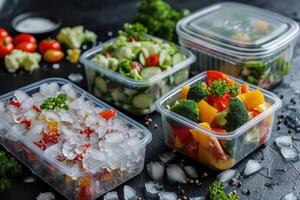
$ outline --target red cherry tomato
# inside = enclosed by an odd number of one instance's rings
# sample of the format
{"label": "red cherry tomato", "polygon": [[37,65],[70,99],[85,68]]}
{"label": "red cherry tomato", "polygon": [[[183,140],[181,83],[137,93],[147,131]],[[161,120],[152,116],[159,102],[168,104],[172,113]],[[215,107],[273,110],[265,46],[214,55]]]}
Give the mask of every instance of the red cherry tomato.
{"label": "red cherry tomato", "polygon": [[116,116],[116,111],[112,109],[105,111],[99,113],[100,116],[106,120],[108,120]]}
{"label": "red cherry tomato", "polygon": [[44,39],[46,40],[42,40],[39,44],[39,50],[41,54],[47,53],[45,52],[48,50],[52,50],[50,49],[57,50],[61,50],[61,46],[59,42],[53,39]]}
{"label": "red cherry tomato", "polygon": [[159,62],[159,58],[156,54],[152,54],[148,56],[145,60],[146,67],[147,66],[157,66]]}
{"label": "red cherry tomato", "polygon": [[8,36],[9,36],[9,34],[4,28],[0,28],[0,39],[4,38]]}
{"label": "red cherry tomato", "polygon": [[131,64],[131,69],[137,69],[138,73],[139,72],[143,69],[142,65],[138,62],[137,61],[133,61]]}
{"label": "red cherry tomato", "polygon": [[43,56],[45,61],[52,63],[58,62],[59,61],[64,57],[64,53],[62,51],[58,50],[50,49],[51,50],[47,50],[45,54]]}
{"label": "red cherry tomato", "polygon": [[10,54],[13,49],[14,48],[13,43],[9,42],[9,39],[5,38],[4,39],[0,39],[0,58],[4,58],[5,56]]}
{"label": "red cherry tomato", "polygon": [[4,39],[13,44],[13,38],[10,36],[6,36],[2,38],[0,38],[0,39]]}
{"label": "red cherry tomato", "polygon": [[35,44],[37,43],[35,37],[33,35],[29,34],[27,34],[21,33],[14,37],[15,44],[17,45],[24,42],[30,42]]}
{"label": "red cherry tomato", "polygon": [[22,50],[22,51],[31,53],[35,52],[35,51],[37,47],[35,43],[29,42],[24,42],[17,44],[18,45],[14,48],[17,49]]}

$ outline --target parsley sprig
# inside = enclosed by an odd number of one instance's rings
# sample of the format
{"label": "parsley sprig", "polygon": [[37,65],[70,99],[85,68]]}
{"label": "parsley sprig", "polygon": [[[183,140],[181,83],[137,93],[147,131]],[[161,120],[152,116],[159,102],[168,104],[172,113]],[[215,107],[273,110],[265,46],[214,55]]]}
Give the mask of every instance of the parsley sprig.
{"label": "parsley sprig", "polygon": [[213,94],[214,94],[219,97],[223,97],[224,95],[228,93],[231,96],[237,96],[239,94],[240,88],[239,84],[235,83],[233,86],[229,87],[228,83],[224,80],[215,80],[212,84],[212,85],[209,90],[210,93]]}
{"label": "parsley sprig", "polygon": [[50,97],[46,98],[42,104],[41,103],[40,109],[45,110],[53,110],[57,108],[62,109],[69,110],[69,106],[66,103],[67,98],[66,94],[62,93],[61,93],[54,97]]}
{"label": "parsley sprig", "polygon": [[232,192],[228,194],[224,191],[224,188],[221,182],[219,181],[215,181],[209,188],[209,196],[210,200],[237,200],[239,199],[239,195],[235,192]]}

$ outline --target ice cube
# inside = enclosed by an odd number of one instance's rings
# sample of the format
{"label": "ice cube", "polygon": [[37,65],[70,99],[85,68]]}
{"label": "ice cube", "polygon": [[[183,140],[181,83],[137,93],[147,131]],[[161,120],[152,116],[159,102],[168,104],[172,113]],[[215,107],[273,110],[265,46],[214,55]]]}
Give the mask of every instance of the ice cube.
{"label": "ice cube", "polygon": [[67,83],[69,84],[66,84],[61,87],[61,89],[69,98],[73,98],[75,99],[77,95],[76,96],[76,92],[71,84]]}
{"label": "ice cube", "polygon": [[288,147],[292,145],[292,138],[293,137],[289,136],[285,135],[287,136],[280,136],[275,138],[275,142],[276,144],[279,148],[284,147]]}
{"label": "ice cube", "polygon": [[135,128],[130,128],[128,131],[128,133],[129,137],[133,137],[138,135],[140,132],[141,131]]}
{"label": "ice cube", "polygon": [[0,102],[0,112],[4,112],[5,108],[5,103],[1,101]]}
{"label": "ice cube", "polygon": [[56,159],[58,155],[62,153],[62,147],[61,143],[57,143],[53,145],[52,145],[49,147],[45,149],[45,153],[51,157]]}
{"label": "ice cube", "polygon": [[187,175],[191,178],[197,179],[198,178],[198,174],[196,170],[193,166],[185,166],[184,169]]}
{"label": "ice cube", "polygon": [[244,170],[244,174],[245,176],[249,176],[261,170],[262,168],[261,162],[260,164],[257,160],[249,160],[246,165]]}
{"label": "ice cube", "polygon": [[33,99],[34,98],[29,97],[28,98],[24,100],[21,104],[21,107],[26,110],[30,109],[30,107],[31,109],[34,104]]}
{"label": "ice cube", "polygon": [[14,95],[19,102],[21,102],[21,103],[29,97],[27,93],[22,90],[16,90],[14,93]]}
{"label": "ice cube", "polygon": [[17,133],[21,133],[22,134],[26,132],[27,131],[26,127],[22,124],[15,124],[12,126],[12,130],[16,132]]}
{"label": "ice cube", "polygon": [[175,158],[175,154],[171,152],[166,152],[168,153],[164,153],[160,155],[159,156],[160,160],[165,164],[169,163],[171,161]]}
{"label": "ice cube", "polygon": [[33,101],[34,104],[38,106],[42,104],[44,99],[44,98],[41,93],[36,93],[32,95]]}
{"label": "ice cube", "polygon": [[167,175],[169,182],[174,183],[187,183],[187,178],[184,172],[180,166],[175,164],[172,164],[168,166],[166,170],[167,171]]}
{"label": "ice cube", "polygon": [[56,96],[57,93],[59,89],[59,85],[55,82],[53,82],[49,84],[45,83],[40,86],[40,93],[46,97],[55,96]]}
{"label": "ice cube", "polygon": [[107,134],[105,137],[106,141],[110,143],[119,143],[123,141],[123,137],[121,132],[114,132]]}
{"label": "ice cube", "polygon": [[27,137],[30,141],[34,142],[38,142],[41,141],[42,137],[43,137],[42,132],[45,127],[45,124],[41,123],[33,123],[32,127],[25,133],[25,137]]}
{"label": "ice cube", "polygon": [[47,121],[60,121],[61,119],[59,115],[52,111],[42,111],[42,113],[40,114],[44,115]]}
{"label": "ice cube", "polygon": [[24,113],[25,118],[31,120],[36,117],[37,113],[35,110],[32,109],[28,110],[28,111]]}
{"label": "ice cube", "polygon": [[200,196],[198,197],[190,197],[189,200],[205,200],[205,197]]}
{"label": "ice cube", "polygon": [[85,122],[87,126],[91,126],[97,123],[99,120],[100,119],[98,115],[92,114],[90,114],[86,117]]}
{"label": "ice cube", "polygon": [[64,156],[70,160],[71,160],[75,159],[77,155],[75,151],[76,145],[75,145],[67,142],[63,144],[62,151]]}
{"label": "ice cube", "polygon": [[294,147],[293,146],[291,147],[282,147],[280,150],[281,154],[285,160],[290,161],[298,161],[299,159],[299,154],[298,150]]}
{"label": "ice cube", "polygon": [[79,82],[83,80],[83,76],[79,73],[72,73],[68,75],[68,79],[69,79],[74,82]]}
{"label": "ice cube", "polygon": [[109,192],[104,195],[103,200],[118,200],[118,198],[119,200],[118,195],[116,191],[111,191],[113,192]]}
{"label": "ice cube", "polygon": [[220,182],[225,183],[229,181],[233,178],[237,176],[238,172],[236,170],[232,169],[227,169],[229,170],[226,170],[220,173],[217,177],[220,181]]}
{"label": "ice cube", "polygon": [[151,162],[147,165],[147,169],[150,176],[153,180],[157,181],[162,179],[164,172],[164,166],[159,162]]}
{"label": "ice cube", "polygon": [[35,181],[35,178],[30,176],[30,177],[25,178],[24,181],[26,183],[31,183]]}
{"label": "ice cube", "polygon": [[297,193],[298,192],[292,192],[290,193],[289,193],[283,196],[282,199],[283,200],[299,200],[300,198]]}
{"label": "ice cube", "polygon": [[8,112],[3,112],[5,113],[1,113],[0,118],[7,122],[8,123],[14,123],[14,119],[12,113]]}
{"label": "ice cube", "polygon": [[36,200],[55,200],[55,195],[53,193],[49,192],[44,192],[46,193],[40,193],[36,198]]}
{"label": "ice cube", "polygon": [[106,161],[108,157],[108,153],[106,152],[94,149],[89,149],[88,152],[89,156],[94,159],[100,161]]}
{"label": "ice cube", "polygon": [[141,143],[140,139],[136,138],[138,137],[134,137],[129,139],[128,138],[127,143],[128,145],[133,147],[134,146],[135,146]]}
{"label": "ice cube", "polygon": [[62,109],[59,113],[59,115],[61,119],[61,121],[71,123],[69,124],[73,124],[75,120],[77,120],[76,116],[71,112],[63,110]]}
{"label": "ice cube", "polygon": [[177,200],[177,194],[173,192],[160,192],[159,195],[159,199],[162,200]]}
{"label": "ice cube", "polygon": [[154,197],[158,195],[158,193],[162,191],[163,187],[161,184],[152,182],[153,181],[148,181],[150,182],[146,182],[145,185],[145,192],[146,194],[149,198]]}
{"label": "ice cube", "polygon": [[137,200],[137,192],[131,187],[127,185],[124,185],[123,191],[124,197],[125,200]]}

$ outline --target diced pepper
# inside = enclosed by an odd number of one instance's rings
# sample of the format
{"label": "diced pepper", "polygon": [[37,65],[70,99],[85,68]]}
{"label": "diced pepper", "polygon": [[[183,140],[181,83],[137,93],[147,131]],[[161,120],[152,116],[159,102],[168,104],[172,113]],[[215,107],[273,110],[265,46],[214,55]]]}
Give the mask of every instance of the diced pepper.
{"label": "diced pepper", "polygon": [[218,96],[214,94],[210,94],[212,95],[209,95],[209,100],[211,104],[215,108],[219,111],[222,111],[228,108],[229,102],[229,96],[230,95],[226,94],[222,97],[218,97]]}
{"label": "diced pepper", "polygon": [[226,81],[229,87],[235,86],[234,85],[234,81],[232,80],[224,74],[221,72],[212,70],[208,70],[206,71],[207,73],[207,81],[209,88],[215,80],[222,80]]}
{"label": "diced pepper", "polygon": [[32,106],[32,107],[35,111],[39,113],[40,111],[41,113],[41,109],[35,105]]}
{"label": "diced pepper", "polygon": [[21,104],[18,100],[14,99],[12,99],[9,104],[14,106],[18,108],[20,108]]}
{"label": "diced pepper", "polygon": [[200,121],[202,122],[206,122],[210,124],[212,123],[214,119],[218,112],[218,110],[212,106],[208,104],[205,100],[201,100],[198,104],[199,109],[200,113]]}
{"label": "diced pepper", "polygon": [[58,127],[58,123],[55,121],[50,121],[48,122],[48,126],[49,128],[51,133],[57,133],[58,132],[58,128],[56,127]]}
{"label": "diced pepper", "polygon": [[58,141],[58,136],[60,135],[55,132],[51,132],[49,133],[45,131],[43,132],[43,136],[42,140],[45,144],[52,143],[57,143]]}
{"label": "diced pepper", "polygon": [[192,138],[186,145],[184,148],[184,152],[190,157],[195,160],[198,160],[198,142]]}
{"label": "diced pepper", "polygon": [[96,132],[92,129],[88,127],[88,128],[85,129],[80,131],[81,134],[85,134],[89,136],[90,135],[93,133],[94,133]]}
{"label": "diced pepper", "polygon": [[190,139],[192,136],[192,134],[190,132],[188,127],[180,125],[171,124],[171,126],[175,135],[176,135],[175,144],[176,146],[176,139],[178,139],[183,145],[187,143]]}
{"label": "diced pepper", "polygon": [[116,115],[116,111],[113,109],[109,109],[111,110],[104,111],[99,113],[99,114],[103,119],[108,120],[115,117]]}
{"label": "diced pepper", "polygon": [[41,149],[44,150],[46,149],[46,145],[42,142],[35,142],[34,144]]}
{"label": "diced pepper", "polygon": [[32,124],[30,120],[24,119],[21,121],[21,125],[22,123],[27,129],[31,127],[31,123]]}
{"label": "diced pepper", "polygon": [[265,102],[263,93],[260,90],[256,89],[257,90],[250,91],[245,94],[245,98],[244,102],[248,110],[252,110],[253,109],[259,105],[264,103]]}
{"label": "diced pepper", "polygon": [[249,90],[249,85],[247,84],[241,84],[241,93],[243,94],[248,92]]}
{"label": "diced pepper", "polygon": [[180,94],[179,99],[187,99],[188,91],[189,93],[190,86],[187,85],[183,87],[182,86]]}
{"label": "diced pepper", "polygon": [[175,142],[175,148],[181,149],[185,146],[184,145],[176,135]]}

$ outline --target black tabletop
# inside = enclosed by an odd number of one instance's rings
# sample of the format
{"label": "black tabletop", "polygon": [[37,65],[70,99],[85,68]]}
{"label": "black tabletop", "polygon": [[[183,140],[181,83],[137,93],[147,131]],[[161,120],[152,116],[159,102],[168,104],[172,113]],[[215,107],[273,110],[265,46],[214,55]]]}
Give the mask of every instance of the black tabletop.
{"label": "black tabletop", "polygon": [[[91,0],[89,1],[71,0],[60,1],[56,0],[47,0],[43,1],[33,0],[19,1],[13,12],[1,19],[0,20],[0,26],[6,28],[11,32],[13,31],[10,24],[13,17],[24,12],[38,11],[41,12],[49,12],[62,19],[63,26],[84,25],[86,28],[96,32],[100,41],[104,41],[110,38],[109,31],[114,35],[124,22],[128,22],[132,20],[136,13],[136,5],[137,1],[132,0],[124,1],[113,0],[107,1]],[[273,147],[274,136],[286,134],[296,135],[294,131],[289,132],[285,126],[277,128],[278,117],[275,118],[272,136],[268,143],[237,164],[234,168],[241,172],[250,158],[260,160],[264,168],[261,172],[254,175],[248,178],[243,179],[241,187],[229,187],[227,191],[237,190],[242,199],[263,199],[267,200],[280,199],[284,194],[300,190],[300,162],[292,162],[288,163],[284,162],[278,152]],[[60,77],[67,78],[70,73],[80,73],[85,77],[84,68],[82,65],[74,65],[67,62],[62,62],[59,69],[53,69],[51,65],[43,64],[40,69],[35,71],[31,74],[25,73],[9,74],[4,68],[2,63],[0,63],[0,95],[24,85],[49,77]],[[29,176],[34,176],[25,166],[22,175],[13,179],[13,187],[10,189],[0,194],[0,199],[11,200],[21,199],[24,200],[30,200],[35,199],[40,192],[53,192],[57,199],[66,199],[44,182],[38,178],[34,183],[26,183],[22,180]],[[280,85],[273,89],[273,92],[283,97],[284,106],[290,104],[290,99],[294,98],[296,101],[296,108],[299,109],[299,96],[291,86],[292,83],[300,79],[300,56],[300,48],[297,46],[295,51],[294,58],[293,70]],[[164,144],[160,115],[156,112],[150,115],[153,120],[152,124],[148,127],[151,131],[153,135],[153,140],[147,147],[145,164],[153,161],[157,161],[160,153],[172,151]],[[289,0],[285,1],[275,0],[258,0],[246,1],[240,1],[241,2],[251,4],[263,8],[271,10],[300,21],[300,1],[296,0]],[[206,196],[208,187],[216,178],[218,173],[187,158],[178,154],[177,159],[182,160],[196,167],[199,173],[207,173],[208,176],[200,179],[202,186],[198,186],[194,184],[188,184],[183,186],[187,196],[191,197],[196,196]],[[199,0],[174,0],[170,1],[171,5],[178,9],[187,8],[193,11],[220,1],[214,0],[207,1]],[[139,195],[144,199],[148,199],[143,196],[143,186],[145,181],[150,180],[148,174],[145,169],[144,172],[125,183],[136,189]],[[176,187],[164,183],[165,190],[179,192]],[[143,124],[145,122],[144,117],[138,117],[125,113]],[[84,89],[87,89],[86,79],[84,78],[78,85]],[[116,189],[121,197],[124,183]],[[250,195],[242,194],[242,190],[250,190]],[[277,112],[277,116],[285,112],[284,108]],[[156,129],[153,124],[159,124]]]}

